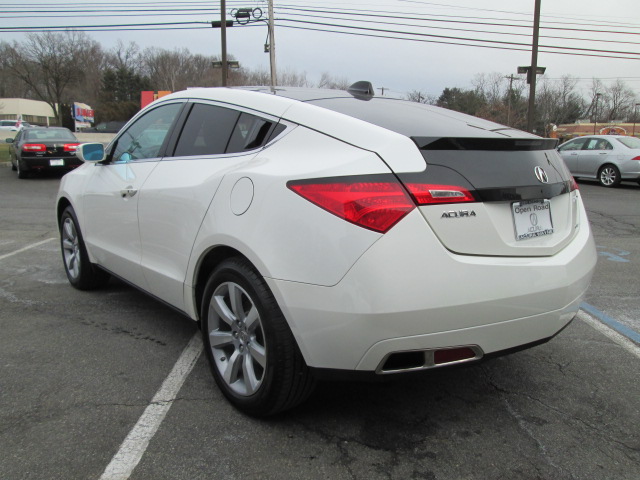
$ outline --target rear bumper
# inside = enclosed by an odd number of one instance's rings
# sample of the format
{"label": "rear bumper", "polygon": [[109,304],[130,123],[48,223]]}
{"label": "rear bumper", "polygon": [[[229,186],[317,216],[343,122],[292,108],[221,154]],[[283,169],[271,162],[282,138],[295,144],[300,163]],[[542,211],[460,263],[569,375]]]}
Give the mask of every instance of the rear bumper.
{"label": "rear bumper", "polygon": [[379,240],[362,256],[338,284],[328,287],[271,279],[267,280],[290,325],[308,365],[315,368],[375,371],[390,353],[467,345],[479,346],[484,355],[539,341],[553,336],[574,317],[590,282],[597,257],[594,243],[583,211],[581,228],[569,245],[556,255],[549,257],[485,257],[456,255],[446,250],[426,225],[419,212],[414,211]]}
{"label": "rear bumper", "polygon": [[[70,170],[82,165],[82,161],[76,157],[64,157],[61,156],[57,157],[23,157],[19,160],[20,164],[21,170],[25,171],[30,170]],[[61,159],[64,161],[64,165],[52,166],[50,160]]]}

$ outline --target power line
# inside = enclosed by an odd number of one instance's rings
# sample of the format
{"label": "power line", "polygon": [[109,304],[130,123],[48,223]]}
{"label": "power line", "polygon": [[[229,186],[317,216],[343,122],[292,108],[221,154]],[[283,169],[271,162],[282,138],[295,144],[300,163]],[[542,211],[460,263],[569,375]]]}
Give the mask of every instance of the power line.
{"label": "power line", "polygon": [[[430,2],[413,0],[399,0],[397,1],[408,3],[429,5],[460,9],[466,10],[483,11],[521,15],[531,16],[531,12],[521,12],[500,10],[492,9],[488,9],[473,7],[464,7],[456,5],[446,4],[442,4]],[[545,14],[540,16],[543,18],[556,18],[565,19],[567,18],[572,19],[572,17]],[[639,26],[636,24],[632,24],[620,22],[605,22],[610,24],[627,25],[635,27]]]}
{"label": "power line", "polygon": [[[499,31],[484,30],[431,26],[427,26],[403,23],[383,21],[358,19],[354,19],[350,21],[364,23],[379,24],[401,26],[422,28],[438,30],[461,31],[465,32],[493,34],[524,37],[530,38],[530,33],[503,32]],[[621,41],[617,40],[569,37],[546,35],[540,35],[540,38],[546,38],[558,40],[588,41],[593,42],[616,43],[636,45],[640,45],[640,42]],[[333,20],[349,20],[339,16],[327,16],[308,14],[304,14],[288,13],[289,16],[300,16],[306,18],[315,18]]]}
{"label": "power line", "polygon": [[[308,27],[304,27],[288,25],[279,25],[280,28],[285,28],[312,31],[332,33],[373,38],[378,38],[409,41],[425,43],[430,43],[461,46],[485,48],[490,49],[529,52],[531,49],[500,46],[482,45],[436,40],[432,40],[413,38],[370,34],[354,32],[348,32],[342,31]],[[637,58],[631,57],[625,57],[617,56],[581,53],[559,52],[540,49],[539,51],[544,53],[601,58],[626,59],[637,60]]]}
{"label": "power line", "polygon": [[[365,27],[318,22],[290,19],[281,19],[280,21],[290,22],[327,27],[345,28],[364,31],[371,31],[371,32],[419,36],[450,40],[469,41],[494,44],[498,45],[519,46],[528,46],[528,44],[507,41],[483,39],[430,34],[417,32],[409,32],[394,30]],[[627,57],[631,59],[640,59],[640,53],[623,51],[591,49],[576,47],[568,47],[552,45],[541,45],[541,47],[563,50],[569,50],[585,52],[605,53],[621,55],[633,55],[638,58]]]}
{"label": "power line", "polygon": [[[519,19],[512,20],[500,18],[486,17],[466,17],[459,15],[427,14],[412,13],[410,17],[408,14],[400,15],[396,12],[383,12],[379,11],[367,12],[351,9],[339,9],[330,10],[322,7],[313,9],[314,8],[280,5],[278,9],[319,13],[331,13],[335,14],[339,13],[344,15],[377,17],[401,19],[426,20],[435,22],[456,23],[496,26],[506,26],[516,28],[531,28],[531,24],[527,23],[519,23],[515,24],[505,23],[481,22],[475,20],[482,20],[507,21],[524,22]],[[618,33],[623,34],[638,35],[638,32],[623,32],[607,30],[600,31],[600,33]],[[543,27],[547,29],[566,30],[573,30],[572,28],[560,27]],[[548,24],[558,24],[566,25],[568,22],[545,22]],[[604,24],[597,24],[595,23],[588,26],[611,26]],[[587,29],[577,29],[577,31],[595,31]],[[451,20],[456,18],[462,18],[466,20]],[[581,21],[580,25],[586,24]],[[474,19],[473,21],[468,19]]]}

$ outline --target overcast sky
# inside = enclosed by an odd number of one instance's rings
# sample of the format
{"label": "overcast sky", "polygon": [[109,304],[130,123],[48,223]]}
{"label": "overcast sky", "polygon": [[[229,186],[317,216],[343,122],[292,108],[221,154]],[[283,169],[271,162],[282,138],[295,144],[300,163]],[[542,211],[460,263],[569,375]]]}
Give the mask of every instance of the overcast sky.
{"label": "overcast sky", "polygon": [[[369,80],[377,87],[385,87],[388,94],[401,95],[414,89],[436,96],[446,87],[470,88],[476,74],[497,72],[503,75],[516,74],[517,66],[531,64],[530,46],[532,29],[506,25],[531,25],[535,0],[444,0],[429,2],[414,0],[347,0],[343,2],[314,0],[276,0],[276,49],[278,69],[304,72],[311,81],[317,81],[323,72],[353,80]],[[608,83],[620,78],[640,96],[640,7],[637,0],[611,0],[605,3],[585,0],[542,0],[541,45],[582,48],[588,50],[573,50],[574,55],[561,55],[540,51],[538,64],[547,68],[547,77],[555,79],[568,74],[581,79],[579,85],[586,94],[594,76]],[[27,26],[88,25],[136,23],[208,21],[219,19],[219,2],[128,0],[103,1],[0,0],[0,38],[5,41],[22,40],[25,34],[2,31],[3,27]],[[119,38],[125,42],[134,41],[141,47],[186,48],[195,53],[220,55],[220,29],[205,28],[188,30],[87,32],[107,49],[113,47]],[[228,30],[228,51],[238,59],[244,67],[269,69],[269,55],[262,51],[268,27],[262,23],[250,27],[234,26]],[[370,35],[402,36],[369,29],[417,32],[424,35],[411,37],[432,42],[389,39],[296,29],[290,27],[338,30]],[[260,7],[267,14],[266,1],[227,0],[227,10],[239,7]],[[523,49],[519,51],[442,44],[437,42],[478,44],[469,38],[491,40],[485,45]],[[574,53],[632,57],[636,59],[625,59],[579,56]],[[355,30],[299,21],[360,27]],[[148,10],[144,12],[112,12],[114,8]],[[70,12],[69,8],[91,10],[87,12]],[[602,50],[628,53],[592,52]],[[159,12],[166,8],[174,11]]]}

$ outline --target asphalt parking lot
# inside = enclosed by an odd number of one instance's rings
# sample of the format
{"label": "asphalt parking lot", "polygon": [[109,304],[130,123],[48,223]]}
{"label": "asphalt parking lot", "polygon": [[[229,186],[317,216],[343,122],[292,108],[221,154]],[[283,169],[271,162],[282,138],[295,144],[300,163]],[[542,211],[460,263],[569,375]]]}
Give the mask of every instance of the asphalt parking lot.
{"label": "asphalt parking lot", "polygon": [[[62,266],[53,211],[59,176],[21,180],[5,165],[0,165],[0,376],[0,479],[11,479],[503,479],[640,479],[640,341],[640,276],[640,185],[627,183],[618,189],[605,189],[592,182],[580,182],[600,254],[596,273],[586,301],[585,310],[566,330],[546,345],[467,368],[407,377],[381,384],[322,383],[309,401],[295,410],[268,420],[254,420],[235,411],[218,392],[199,348],[196,324],[117,280],[101,291],[79,292],[68,285]],[[147,411],[161,420],[156,427],[139,420]],[[140,461],[131,472],[125,465],[136,454]],[[177,393],[166,398],[158,394],[161,387]],[[173,369],[186,352],[191,354],[190,360]]]}

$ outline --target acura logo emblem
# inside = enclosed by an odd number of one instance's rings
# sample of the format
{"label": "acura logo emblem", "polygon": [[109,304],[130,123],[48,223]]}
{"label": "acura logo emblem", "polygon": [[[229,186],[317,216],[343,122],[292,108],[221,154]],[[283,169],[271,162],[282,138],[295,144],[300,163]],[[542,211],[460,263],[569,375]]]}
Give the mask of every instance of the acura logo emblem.
{"label": "acura logo emblem", "polygon": [[540,182],[545,184],[549,181],[547,173],[539,166],[536,166],[534,170],[536,177]]}

